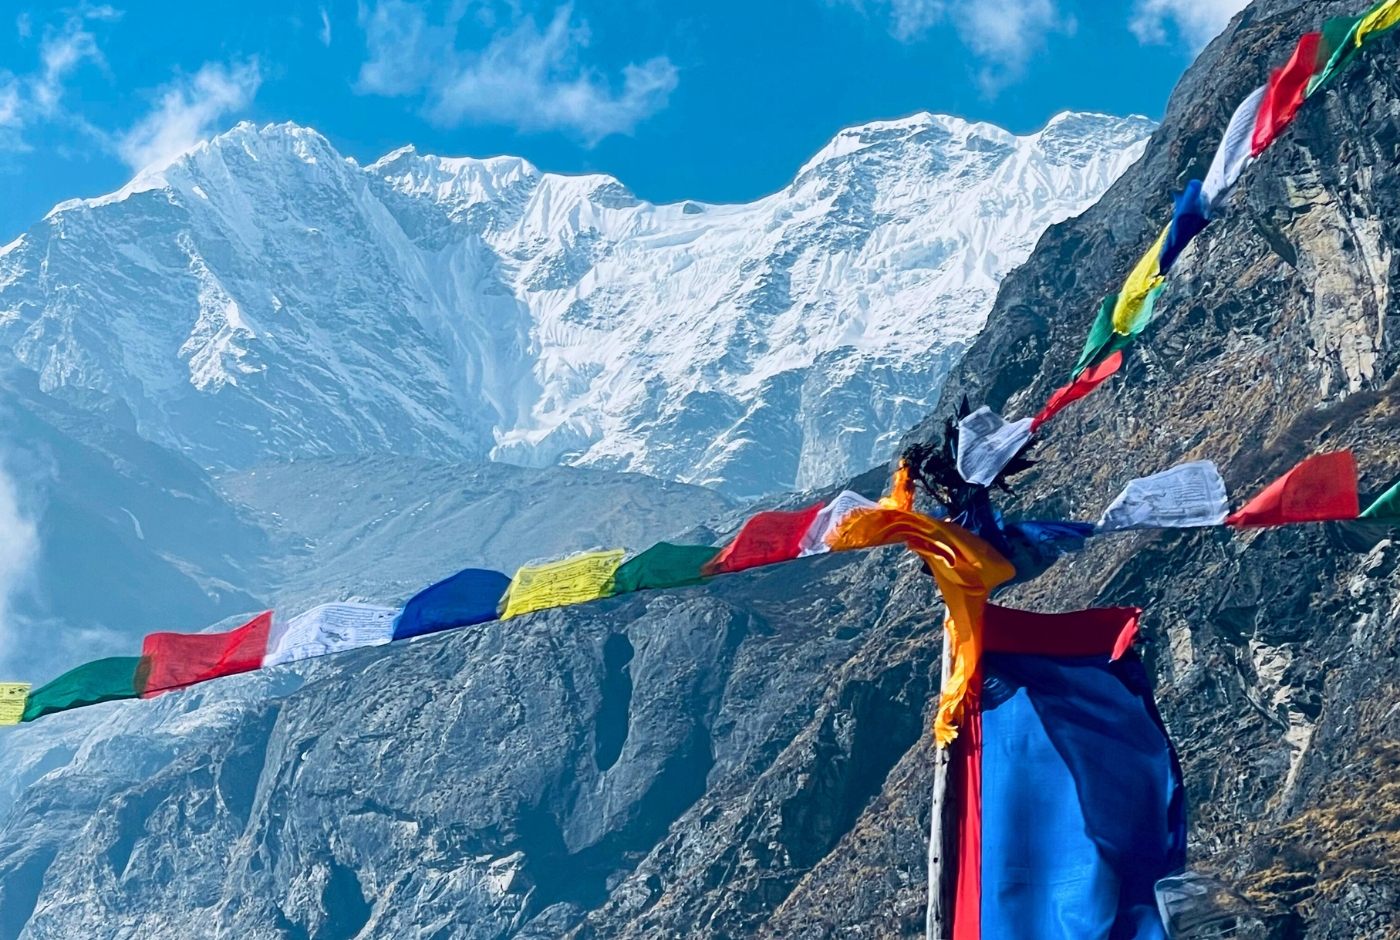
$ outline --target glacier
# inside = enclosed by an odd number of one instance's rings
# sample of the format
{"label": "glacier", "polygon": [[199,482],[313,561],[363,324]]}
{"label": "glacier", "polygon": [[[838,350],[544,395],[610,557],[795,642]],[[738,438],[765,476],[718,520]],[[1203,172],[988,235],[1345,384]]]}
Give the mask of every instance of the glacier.
{"label": "glacier", "polygon": [[1155,125],[1146,118],[1064,112],[1035,133],[1019,137],[988,124],[924,113],[843,130],[779,192],[747,204],[651,204],[610,176],[545,174],[519,157],[441,158],[404,147],[367,166],[342,156],[321,134],[302,126],[240,124],[101,198],[67,201],[0,252],[0,350],[15,368],[32,372],[39,391],[81,405],[86,396],[124,401],[140,435],[218,472],[280,459],[388,452],[448,462],[488,459],[533,468],[565,464],[707,485],[736,498],[825,486],[888,459],[901,435],[934,405],[946,375],[982,326],[1002,277],[1026,258],[1045,229],[1086,209],[1140,156]]}

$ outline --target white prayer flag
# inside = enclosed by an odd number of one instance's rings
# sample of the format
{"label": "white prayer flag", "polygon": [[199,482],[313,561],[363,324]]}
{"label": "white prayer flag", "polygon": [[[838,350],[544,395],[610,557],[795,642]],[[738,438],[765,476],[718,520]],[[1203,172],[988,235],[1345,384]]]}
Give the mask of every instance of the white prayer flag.
{"label": "white prayer flag", "polygon": [[1203,199],[1209,216],[1211,209],[1235,183],[1251,161],[1251,140],[1258,113],[1267,86],[1261,86],[1244,99],[1232,116],[1202,184]]}
{"label": "white prayer flag", "polygon": [[878,508],[878,504],[852,491],[842,491],[829,503],[820,510],[800,542],[799,557],[831,551],[827,539],[835,532],[850,513],[856,510]]}
{"label": "white prayer flag", "polygon": [[1222,524],[1229,513],[1228,498],[1224,482],[1212,461],[1196,461],[1179,465],[1163,472],[1131,481],[1104,513],[1096,526],[1096,533],[1145,528],[1181,528]]}
{"label": "white prayer flag", "polygon": [[394,624],[400,610],[355,603],[335,603],[317,606],[288,621],[280,631],[274,627],[262,665],[268,666],[320,656],[333,652],[389,643],[392,639]]}
{"label": "white prayer flag", "polygon": [[963,479],[972,484],[984,486],[990,485],[1001,471],[1032,437],[1032,418],[1025,418],[1009,423],[986,405],[960,420],[957,454],[957,468]]}

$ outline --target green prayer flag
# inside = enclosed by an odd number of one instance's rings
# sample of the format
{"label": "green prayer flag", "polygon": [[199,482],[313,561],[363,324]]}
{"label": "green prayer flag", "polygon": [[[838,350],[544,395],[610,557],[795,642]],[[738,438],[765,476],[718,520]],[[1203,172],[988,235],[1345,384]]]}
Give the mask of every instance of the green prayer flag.
{"label": "green prayer flag", "polygon": [[1309,81],[1305,94],[1312,95],[1347,64],[1356,52],[1355,33],[1358,26],[1364,19],[1364,15],[1353,17],[1334,17],[1327,20],[1323,26],[1320,50],[1326,53],[1327,59]]}
{"label": "green prayer flag", "polygon": [[655,545],[620,566],[615,573],[613,594],[622,594],[647,589],[659,589],[701,583],[704,579],[700,569],[718,554],[720,548],[712,546],[680,545],[663,542]]}
{"label": "green prayer flag", "polygon": [[[1099,363],[1115,352],[1126,347],[1141,329],[1126,335],[1116,333],[1113,328],[1113,314],[1117,301],[1117,294],[1110,294],[1103,301],[1093,324],[1082,353],[1071,374],[1071,379],[1077,377],[1083,370]],[[1144,303],[1143,323],[1150,319],[1152,307],[1161,288],[1149,293]]]}
{"label": "green prayer flag", "polygon": [[1365,511],[1360,514],[1359,518],[1377,521],[1393,521],[1400,522],[1400,482],[1398,482],[1375,500]]}
{"label": "green prayer flag", "polygon": [[75,668],[30,693],[21,720],[27,722],[48,714],[108,701],[138,697],[135,678],[140,657],[113,657],[90,662]]}

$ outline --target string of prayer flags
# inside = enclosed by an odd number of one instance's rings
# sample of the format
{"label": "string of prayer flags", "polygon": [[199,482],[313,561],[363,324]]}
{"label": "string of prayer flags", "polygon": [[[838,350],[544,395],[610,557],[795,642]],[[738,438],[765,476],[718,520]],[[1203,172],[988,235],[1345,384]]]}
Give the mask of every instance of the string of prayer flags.
{"label": "string of prayer flags", "polygon": [[852,491],[844,490],[818,512],[809,528],[801,539],[799,557],[830,552],[830,540],[848,516],[857,510],[878,508],[879,504]]}
{"label": "string of prayer flags", "polygon": [[572,605],[608,596],[612,593],[614,575],[625,555],[623,548],[577,554],[561,560],[534,566],[521,567],[516,573],[503,599],[502,620],[529,612]]}
{"label": "string of prayer flags", "polygon": [[1261,104],[1251,140],[1251,155],[1257,158],[1292,121],[1306,96],[1309,81],[1316,70],[1321,33],[1311,32],[1302,36],[1285,66],[1273,72]]}
{"label": "string of prayer flags", "polygon": [[1139,659],[1129,653],[1141,612],[1131,607],[1046,615],[987,605],[984,618],[985,655],[968,692],[966,727],[954,748],[949,772],[957,857],[951,937],[972,940],[1026,936],[1026,925],[1037,925],[1036,937],[1058,940],[1086,937],[1163,938],[1165,934],[1155,902],[1154,883],[1185,866],[1186,832],[1182,772],[1151,695],[1151,684]]}
{"label": "string of prayer flags", "polygon": [[1359,516],[1358,480],[1355,459],[1351,452],[1346,450],[1308,457],[1268,486],[1257,496],[1225,520],[1227,525],[1242,527],[1258,527],[1310,522],[1355,519]]}
{"label": "string of prayer flags", "polygon": [[944,628],[948,631],[951,666],[935,720],[934,735],[939,746],[946,746],[957,736],[964,709],[964,700],[979,662],[981,650],[982,616],[992,590],[1017,574],[1009,562],[988,543],[959,526],[910,511],[880,508],[851,513],[832,541],[832,550],[837,551],[901,543],[920,556],[931,570],[948,610]]}
{"label": "string of prayer flags", "polygon": [[31,687],[31,683],[0,683],[0,726],[13,725],[19,724],[23,717],[29,691]]}
{"label": "string of prayer flags", "polygon": [[1201,181],[1193,180],[1187,184],[1184,192],[1174,197],[1174,210],[1167,237],[1164,243],[1159,261],[1159,269],[1164,274],[1168,273],[1181,252],[1197,234],[1205,228],[1209,220],[1209,210],[1203,197]]}
{"label": "string of prayer flags", "polygon": [[1400,482],[1397,482],[1369,505],[1367,509],[1360,514],[1359,518],[1373,521],[1400,521]]}
{"label": "string of prayer flags", "polygon": [[272,611],[266,611],[233,631],[211,634],[151,633],[144,638],[137,681],[142,697],[148,698],[215,678],[256,670],[262,666],[272,622]]}
{"label": "string of prayer flags", "polygon": [[497,619],[499,604],[512,579],[500,572],[484,569],[468,568],[422,590],[408,601],[393,626],[392,639],[398,640],[481,623]]}
{"label": "string of prayer flags", "polygon": [[21,721],[28,722],[49,714],[111,701],[135,698],[141,694],[137,684],[137,671],[141,661],[139,657],[111,657],[83,664],[69,671],[29,694]]}
{"label": "string of prayer flags", "polygon": [[958,472],[966,482],[981,486],[989,486],[1006,465],[1023,449],[1032,436],[1033,419],[1025,418],[1009,423],[987,406],[983,406],[960,420],[956,461]]}
{"label": "string of prayer flags", "polygon": [[1193,461],[1130,482],[1103,514],[1095,528],[1096,533],[1148,528],[1179,528],[1221,525],[1229,514],[1229,504],[1225,484],[1212,461]]}
{"label": "string of prayer flags", "polygon": [[1225,193],[1232,188],[1252,160],[1251,143],[1261,104],[1269,86],[1265,85],[1256,89],[1247,96],[1234,112],[1221,139],[1202,185],[1202,197],[1209,217]]}
{"label": "string of prayer flags", "polygon": [[1068,385],[1062,387],[1052,394],[1044,407],[1032,420],[1030,427],[1031,432],[1035,433],[1041,425],[1070,404],[1084,397],[1121,367],[1123,359],[1123,352],[1119,349],[1099,363],[1084,370]]}
{"label": "string of prayer flags", "polygon": [[1165,243],[1172,227],[1169,222],[1127,276],[1117,298],[1113,312],[1113,328],[1116,333],[1127,336],[1134,336],[1141,332],[1149,321],[1155,300],[1165,282],[1160,269],[1160,263]]}
{"label": "string of prayer flags", "polygon": [[1071,372],[1071,379],[1079,376],[1083,370],[1101,362],[1114,353],[1126,347],[1132,338],[1115,333],[1113,329],[1113,311],[1117,303],[1117,294],[1110,294],[1102,302],[1078,361]]}
{"label": "string of prayer flags", "polygon": [[266,650],[262,665],[271,666],[326,655],[330,653],[389,643],[393,639],[394,623],[399,614],[399,609],[355,603],[330,603],[316,606],[292,619],[274,631]]}
{"label": "string of prayer flags", "polygon": [[793,559],[799,556],[803,537],[823,507],[823,503],[817,503],[798,511],[763,511],[750,518],[731,541],[703,568],[706,575],[738,571]]}
{"label": "string of prayer flags", "polygon": [[684,545],[661,542],[623,563],[614,574],[613,594],[624,594],[644,590],[678,587],[702,583],[705,579],[703,569],[718,553],[719,549],[713,546]]}

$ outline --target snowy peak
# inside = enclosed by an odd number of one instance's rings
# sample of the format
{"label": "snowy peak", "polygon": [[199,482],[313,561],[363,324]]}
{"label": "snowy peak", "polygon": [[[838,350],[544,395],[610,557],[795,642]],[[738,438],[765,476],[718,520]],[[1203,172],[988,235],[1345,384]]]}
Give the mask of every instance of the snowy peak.
{"label": "snowy peak", "polygon": [[48,392],[75,385],[124,399],[145,436],[191,453],[206,466],[243,466],[265,458],[387,451],[454,460],[486,457],[535,467],[563,462],[715,485],[737,496],[822,485],[881,461],[935,400],[948,369],[981,327],[1001,278],[1027,255],[1046,227],[1087,208],[1138,155],[1152,126],[1142,119],[1066,113],[1027,137],[941,115],[921,114],[844,130],[801,169],[786,189],[746,205],[648,204],[611,176],[545,174],[519,157],[442,158],[404,147],[365,167],[343,157],[318,132],[295,125],[239,126],[139,176],[110,197],[64,203],[0,256],[0,339]]}

